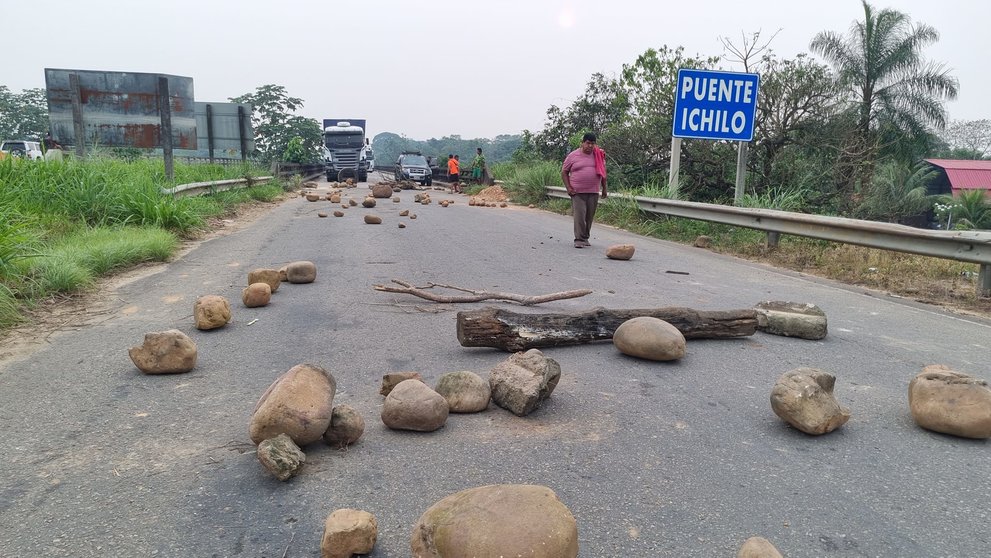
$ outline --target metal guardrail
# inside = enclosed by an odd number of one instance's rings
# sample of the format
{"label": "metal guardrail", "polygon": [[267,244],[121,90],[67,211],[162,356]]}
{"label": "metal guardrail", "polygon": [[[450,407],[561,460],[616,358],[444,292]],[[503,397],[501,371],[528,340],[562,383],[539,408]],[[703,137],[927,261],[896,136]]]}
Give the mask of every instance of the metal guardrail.
{"label": "metal guardrail", "polygon": [[180,196],[199,195],[228,190],[241,187],[251,186],[251,185],[273,179],[273,176],[256,177],[205,182],[200,182],[178,185],[172,188],[162,188],[161,192],[166,195]]}
{"label": "metal guardrail", "polygon": [[178,185],[172,188],[162,188],[161,192],[166,195],[180,196],[199,195],[218,192],[243,187],[249,187],[257,183],[268,181],[278,176],[283,178],[299,174],[307,181],[324,173],[324,165],[320,164],[306,165],[280,163],[272,166],[273,176],[265,176],[205,182],[201,182]]}
{"label": "metal guardrail", "polygon": [[[943,231],[919,229],[902,225],[844,218],[795,213],[776,210],[739,207],[664,199],[628,196],[636,202],[641,210],[647,212],[732,225],[764,231],[769,234],[769,244],[776,244],[776,235],[788,234],[868,247],[980,264],[978,288],[982,296],[991,296],[991,232],[975,231]],[[559,187],[546,187],[548,197],[569,199],[566,189]]]}

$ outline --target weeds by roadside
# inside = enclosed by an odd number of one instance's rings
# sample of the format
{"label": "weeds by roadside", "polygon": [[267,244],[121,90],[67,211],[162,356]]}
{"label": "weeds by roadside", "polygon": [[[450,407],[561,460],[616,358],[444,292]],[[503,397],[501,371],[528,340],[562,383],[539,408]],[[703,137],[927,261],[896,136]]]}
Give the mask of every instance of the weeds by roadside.
{"label": "weeds by roadside", "polygon": [[[144,159],[129,161],[96,158],[87,160],[37,161],[6,159],[0,162],[0,331],[20,321],[22,308],[54,295],[79,292],[91,286],[96,279],[115,270],[150,261],[167,261],[176,251],[180,238],[193,237],[206,228],[207,219],[228,214],[240,205],[254,201],[272,201],[284,195],[283,187],[276,181],[207,196],[176,198],[162,193],[161,188],[174,185],[165,181],[163,162]],[[175,168],[175,184],[230,179],[263,172],[246,167],[179,163]]]}
{"label": "weeds by roadside", "polygon": [[[978,265],[943,259],[868,248],[794,236],[782,236],[777,247],[773,249],[766,248],[766,234],[762,231],[702,221],[656,215],[641,211],[630,196],[612,195],[600,203],[595,221],[643,235],[692,245],[700,235],[710,237],[709,250],[847,283],[885,291],[897,296],[991,317],[991,299],[979,297],[977,291]],[[794,209],[794,196],[787,192],[770,192],[762,199],[747,200],[750,206]],[[544,209],[561,214],[570,213],[570,201],[562,199],[544,199],[539,205]],[[646,197],[661,197],[656,195],[647,195],[638,191],[634,195]]]}

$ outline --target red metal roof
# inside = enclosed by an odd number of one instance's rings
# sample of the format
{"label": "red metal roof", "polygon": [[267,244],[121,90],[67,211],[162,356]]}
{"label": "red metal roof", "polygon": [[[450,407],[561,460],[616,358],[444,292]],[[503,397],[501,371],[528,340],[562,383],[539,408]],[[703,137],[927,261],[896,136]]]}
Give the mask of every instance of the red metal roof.
{"label": "red metal roof", "polygon": [[944,169],[953,190],[970,189],[978,189],[991,190],[991,160],[965,160],[943,159],[925,159],[926,162]]}

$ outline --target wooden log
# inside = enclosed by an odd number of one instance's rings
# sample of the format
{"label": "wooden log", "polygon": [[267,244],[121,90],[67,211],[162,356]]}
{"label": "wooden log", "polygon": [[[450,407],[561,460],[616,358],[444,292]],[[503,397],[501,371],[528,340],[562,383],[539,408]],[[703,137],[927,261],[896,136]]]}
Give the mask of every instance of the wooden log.
{"label": "wooden log", "polygon": [[711,338],[733,338],[753,335],[757,329],[757,316],[754,308],[717,311],[701,311],[689,308],[675,307],[644,309],[617,309],[595,308],[587,312],[567,314],[518,313],[487,306],[483,309],[457,312],[457,334],[460,344],[465,347],[492,347],[514,352],[535,348],[576,345],[599,340],[611,339],[616,329],[624,322],[635,317],[646,316],[656,317],[672,324],[688,339]]}

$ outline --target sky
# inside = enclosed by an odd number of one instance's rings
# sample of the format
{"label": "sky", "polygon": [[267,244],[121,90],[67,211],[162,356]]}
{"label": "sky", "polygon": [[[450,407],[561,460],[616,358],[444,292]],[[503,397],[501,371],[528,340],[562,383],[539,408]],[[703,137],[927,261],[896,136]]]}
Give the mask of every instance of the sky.
{"label": "sky", "polygon": [[[683,46],[687,55],[723,55],[720,36],[739,44],[742,35],[760,31],[763,37],[774,36],[769,48],[785,59],[807,51],[809,42],[821,30],[845,34],[855,20],[864,18],[861,0],[703,0],[672,2],[661,0],[470,0],[260,1],[172,0],[164,3],[106,0],[33,2],[0,0],[0,28],[8,54],[0,59],[0,83],[15,91],[44,87],[44,68],[160,73],[193,77],[195,101],[224,102],[269,83],[285,87],[289,95],[305,100],[299,115],[316,119],[366,118],[370,135],[390,131],[418,141],[457,134],[466,139],[542,130],[549,106],[565,107],[581,95],[594,72],[614,78],[648,48]],[[984,0],[876,0],[873,7],[897,9],[940,32],[940,41],[923,51],[927,59],[945,64],[960,83],[958,98],[946,104],[951,120],[991,119],[991,74],[987,58],[991,48],[991,3]],[[743,71],[725,60],[717,70]]]}

